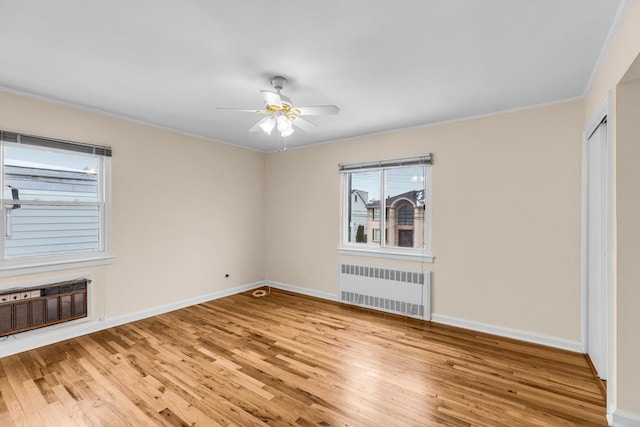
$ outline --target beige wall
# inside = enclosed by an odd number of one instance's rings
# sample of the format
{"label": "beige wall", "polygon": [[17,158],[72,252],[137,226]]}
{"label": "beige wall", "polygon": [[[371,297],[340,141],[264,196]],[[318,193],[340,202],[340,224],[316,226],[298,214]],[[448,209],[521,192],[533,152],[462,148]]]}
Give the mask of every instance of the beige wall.
{"label": "beige wall", "polygon": [[[640,79],[618,86],[616,91],[617,141],[617,220],[618,224],[617,237],[618,246],[617,261],[617,335],[618,407],[623,410],[633,412],[640,417],[640,368],[638,364],[640,357],[640,312],[637,307],[640,302],[640,288],[638,284],[640,279],[640,171],[638,164],[640,157]],[[636,67],[640,71],[640,55]]]}
{"label": "beige wall", "polygon": [[[340,198],[338,164],[433,153],[432,246],[435,263],[424,267],[433,271],[434,312],[440,315],[572,341],[580,342],[580,226],[581,132],[584,114],[582,101],[562,104],[461,122],[415,129],[267,155],[266,165],[266,279],[335,295],[338,291],[337,276]],[[422,268],[420,264],[343,256],[339,259],[374,265],[401,264],[411,268]]]}
{"label": "beige wall", "polygon": [[92,278],[94,315],[108,317],[129,314],[186,299],[193,298],[262,280],[264,275],[264,241],[262,208],[264,204],[264,154],[182,135],[101,115],[0,92],[0,128],[44,136],[113,146],[112,174],[111,252],[117,259],[112,265],[0,279],[0,288],[4,288],[89,274]]}

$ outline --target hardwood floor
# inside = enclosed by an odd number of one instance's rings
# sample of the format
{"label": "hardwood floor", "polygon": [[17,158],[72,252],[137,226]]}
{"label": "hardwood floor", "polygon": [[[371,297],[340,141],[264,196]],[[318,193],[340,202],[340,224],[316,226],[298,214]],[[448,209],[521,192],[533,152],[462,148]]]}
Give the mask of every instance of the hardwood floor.
{"label": "hardwood floor", "polygon": [[268,297],[255,299],[248,292],[0,359],[0,425],[67,426],[80,425],[251,426],[257,425],[444,426],[553,426],[558,425],[605,426],[605,407],[601,392],[583,355],[353,307],[275,290]]}

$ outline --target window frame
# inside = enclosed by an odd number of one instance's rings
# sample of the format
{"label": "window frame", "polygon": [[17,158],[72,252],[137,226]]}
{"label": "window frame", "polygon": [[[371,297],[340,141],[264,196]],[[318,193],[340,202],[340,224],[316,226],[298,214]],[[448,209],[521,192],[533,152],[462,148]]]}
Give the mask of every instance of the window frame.
{"label": "window frame", "polygon": [[[4,191],[0,198],[0,213],[2,217],[0,221],[0,277],[6,277],[97,265],[112,264],[116,259],[110,255],[110,218],[111,196],[111,164],[110,147],[101,147],[109,150],[109,155],[105,155],[98,152],[83,154],[97,158],[98,162],[97,186],[98,192],[96,202],[58,201],[19,200],[19,205],[24,206],[96,206],[99,212],[98,249],[85,251],[5,258],[6,219],[5,210],[13,204],[4,198]],[[0,138],[0,188],[4,189],[5,170],[4,147],[18,147],[57,153],[82,155],[82,152],[75,152],[70,149],[58,148],[26,143],[20,143],[20,134],[15,134],[19,136],[16,142]],[[84,145],[66,141],[58,141],[62,144],[69,144]],[[59,140],[50,140],[56,142]]]}
{"label": "window frame", "polygon": [[[380,241],[371,241],[377,245],[347,242],[348,234],[349,202],[350,198],[349,175],[366,169],[340,170],[341,197],[340,202],[340,242],[337,250],[339,255],[350,255],[392,259],[397,259],[433,263],[435,258],[431,253],[432,191],[432,163],[422,164],[424,168],[424,195],[425,205],[423,235],[424,246],[420,248],[407,248],[396,246],[387,246],[387,229],[381,225],[386,223],[387,213],[382,210],[382,205],[378,208],[380,212]],[[368,171],[381,171],[380,178],[380,201],[386,200],[385,187],[386,170],[401,168],[415,167],[415,164],[389,166],[385,166],[383,162],[378,162],[382,166],[375,166],[375,162],[371,162],[374,166],[366,167]],[[395,162],[402,163],[403,158]],[[382,228],[386,229],[383,235]],[[416,220],[414,216],[414,224]]]}

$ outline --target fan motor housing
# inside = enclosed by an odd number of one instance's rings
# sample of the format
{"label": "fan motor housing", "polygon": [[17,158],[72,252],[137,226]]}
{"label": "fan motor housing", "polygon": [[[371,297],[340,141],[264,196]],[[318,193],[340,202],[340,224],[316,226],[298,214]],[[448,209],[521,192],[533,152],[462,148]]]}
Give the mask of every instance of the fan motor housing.
{"label": "fan motor housing", "polygon": [[287,78],[280,76],[273,76],[271,80],[271,84],[274,88],[278,90],[282,90],[287,82]]}

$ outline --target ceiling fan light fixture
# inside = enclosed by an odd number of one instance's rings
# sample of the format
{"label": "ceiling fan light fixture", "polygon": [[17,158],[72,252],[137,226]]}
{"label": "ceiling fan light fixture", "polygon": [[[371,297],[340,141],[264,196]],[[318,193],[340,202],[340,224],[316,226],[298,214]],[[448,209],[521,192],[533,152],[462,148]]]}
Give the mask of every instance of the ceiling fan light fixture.
{"label": "ceiling fan light fixture", "polygon": [[217,108],[222,110],[233,111],[258,113],[266,116],[249,128],[249,132],[255,133],[261,130],[268,135],[272,135],[273,130],[277,128],[277,134],[278,138],[288,137],[294,133],[294,126],[308,132],[315,130],[318,126],[302,117],[310,115],[338,114],[339,108],[334,105],[306,106],[300,107],[294,105],[290,98],[282,94],[281,91],[287,83],[287,78],[280,76],[273,76],[271,80],[271,85],[274,90],[259,90],[264,100],[264,108],[259,110],[251,109],[225,108]]}
{"label": "ceiling fan light fixture", "polygon": [[293,125],[291,121],[286,116],[282,115],[281,115],[277,118],[277,122],[278,130],[283,133],[293,128]]}
{"label": "ceiling fan light fixture", "polygon": [[260,127],[266,134],[271,135],[272,130],[275,128],[276,124],[276,120],[272,117],[268,117],[260,123]]}

